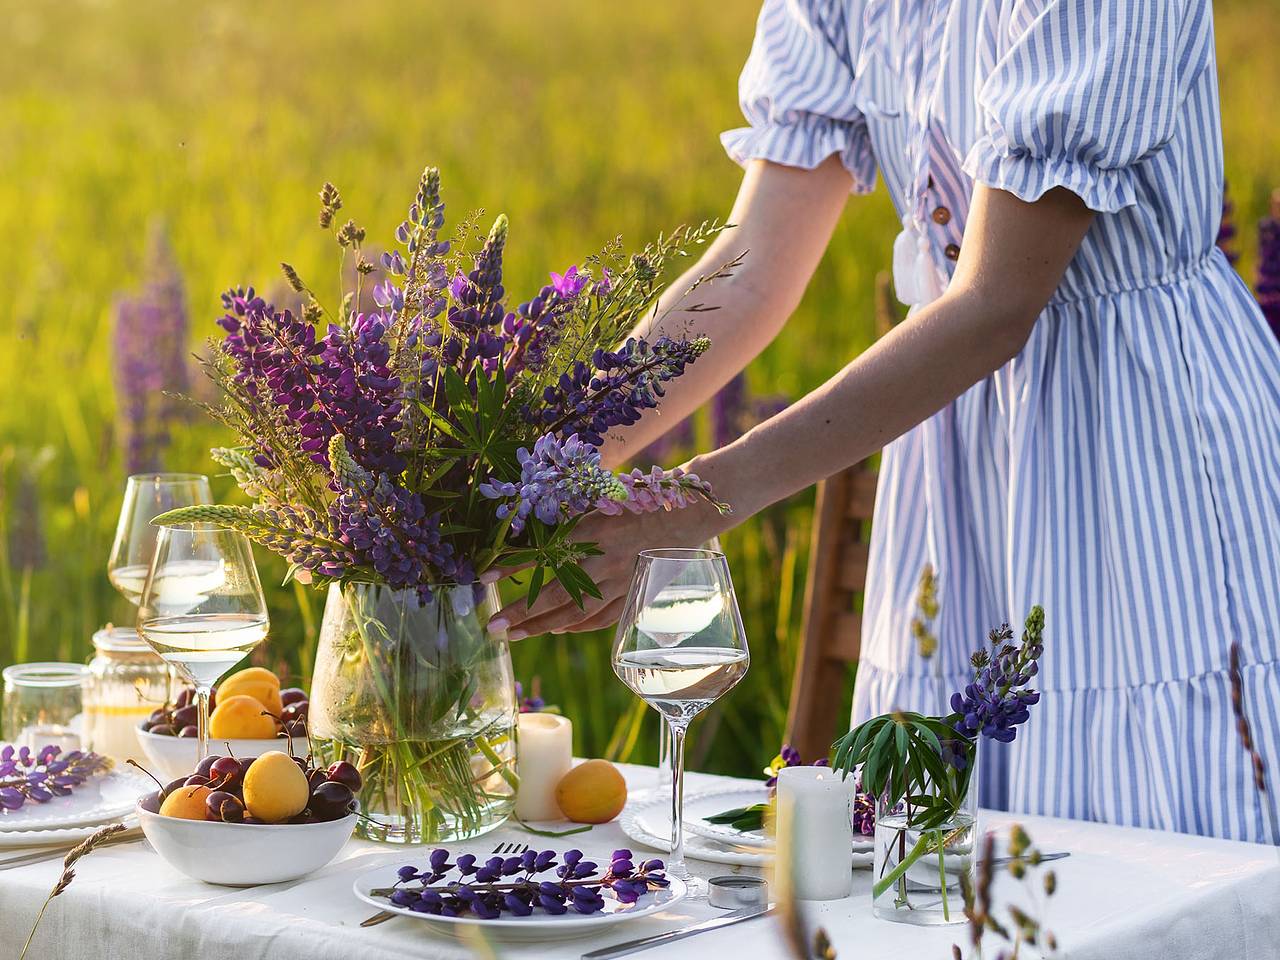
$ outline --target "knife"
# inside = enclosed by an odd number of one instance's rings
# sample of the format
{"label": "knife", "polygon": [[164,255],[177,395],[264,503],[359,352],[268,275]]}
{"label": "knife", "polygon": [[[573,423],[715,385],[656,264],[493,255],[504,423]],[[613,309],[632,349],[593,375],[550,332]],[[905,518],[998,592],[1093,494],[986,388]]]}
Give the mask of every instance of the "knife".
{"label": "knife", "polygon": [[734,911],[698,924],[677,930],[626,942],[587,953],[582,955],[582,960],[609,960],[680,940],[703,933],[774,913],[776,908],[749,907]]}

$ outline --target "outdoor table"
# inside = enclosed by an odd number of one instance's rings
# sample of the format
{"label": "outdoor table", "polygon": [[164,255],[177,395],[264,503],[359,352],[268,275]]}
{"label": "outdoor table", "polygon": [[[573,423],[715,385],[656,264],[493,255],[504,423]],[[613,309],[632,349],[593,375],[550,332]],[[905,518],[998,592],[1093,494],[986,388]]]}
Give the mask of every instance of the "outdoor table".
{"label": "outdoor table", "polygon": [[[44,960],[135,960],[158,957],[226,960],[450,960],[474,955],[466,945],[433,932],[425,922],[399,917],[369,929],[358,925],[374,911],[351,893],[352,880],[373,867],[423,861],[423,848],[392,847],[353,839],[330,866],[300,881],[243,889],[213,886],[188,879],[165,864],[144,842],[104,848],[82,859],[71,887],[50,905],[28,957]],[[1229,958],[1240,960],[1280,957],[1280,850],[1274,847],[1060,819],[987,812],[984,826],[1003,831],[1020,821],[1042,851],[1070,851],[1070,857],[1053,863],[1058,888],[1045,921],[1057,935],[1061,955],[1076,960]],[[803,905],[808,921],[825,927],[841,959],[949,960],[953,942],[968,950],[967,926],[917,927],[875,919],[870,904],[870,870],[856,869],[851,899]],[[496,943],[497,955],[516,959],[578,958],[583,952],[694,923],[722,913],[704,903],[682,903],[665,913],[579,939],[523,945]],[[60,860],[0,872],[0,959],[15,959],[37,910],[61,871]],[[711,955],[763,959],[789,957],[776,919],[756,919],[637,955],[676,959]],[[509,840],[544,847],[593,849],[638,848],[614,822],[573,837],[555,840],[533,836],[517,827],[503,828],[475,842],[477,846]],[[993,890],[997,904],[1021,901],[1022,885],[1001,871]],[[651,767],[622,767],[633,791],[653,787],[656,774]],[[727,778],[688,774],[686,792],[735,783]],[[707,878],[747,869],[690,860],[693,872]],[[998,944],[989,940],[988,957],[996,955]]]}

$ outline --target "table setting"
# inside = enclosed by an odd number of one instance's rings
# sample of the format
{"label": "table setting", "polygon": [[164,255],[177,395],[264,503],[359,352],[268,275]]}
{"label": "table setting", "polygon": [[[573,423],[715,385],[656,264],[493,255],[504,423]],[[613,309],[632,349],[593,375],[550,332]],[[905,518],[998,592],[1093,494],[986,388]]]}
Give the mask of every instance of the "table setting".
{"label": "table setting", "polygon": [[[208,367],[224,405],[208,407],[238,441],[209,453],[238,486],[237,503],[214,503],[208,476],[156,473],[128,478],[106,571],[111,584],[138,609],[134,627],[102,626],[89,664],[19,663],[5,668],[0,768],[0,948],[9,957],[119,958],[146,949],[175,956],[304,958],[689,956],[710,949],[763,957],[1275,956],[1280,939],[1280,861],[1274,847],[979,809],[974,774],[989,743],[1011,741],[1036,719],[1038,663],[1049,643],[1041,607],[975,641],[968,684],[938,693],[943,715],[893,711],[864,721],[808,762],[787,745],[751,780],[685,771],[687,729],[744,679],[753,662],[728,559],[716,544],[640,551],[609,654],[615,678],[662,717],[662,760],[656,769],[574,755],[574,719],[523,698],[512,665],[499,581],[534,600],[553,584],[576,602],[600,592],[581,566],[593,548],[572,538],[580,520],[707,506],[726,511],[709,484],[680,468],[614,473],[600,464],[603,434],[659,404],[664,388],[708,349],[705,339],[618,342],[655,300],[664,264],[715,236],[717,223],[679,231],[635,254],[555,273],[533,299],[508,313],[501,278],[509,224],[500,216],[466,263],[443,237],[440,172],[423,174],[368,314],[341,308],[323,335],[316,326],[332,312],[288,263],[283,270],[301,310],[277,309],[248,287],[224,294],[223,339]],[[325,596],[309,683],[296,687],[262,664],[273,631],[252,545],[284,555],[292,582]],[[343,199],[330,183],[321,192],[320,222],[361,265],[362,228],[336,220]]]}

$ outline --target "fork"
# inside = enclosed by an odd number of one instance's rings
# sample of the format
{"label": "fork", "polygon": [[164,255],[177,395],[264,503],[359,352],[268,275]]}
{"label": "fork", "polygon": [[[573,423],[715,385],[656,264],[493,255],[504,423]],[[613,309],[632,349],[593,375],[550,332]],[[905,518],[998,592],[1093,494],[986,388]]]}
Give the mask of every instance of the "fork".
{"label": "fork", "polygon": [[[522,854],[530,849],[528,845],[514,842],[499,843],[493,851],[492,855],[499,856],[513,856]],[[382,911],[369,917],[360,923],[360,927],[370,927],[378,925],[398,915],[392,912]]]}

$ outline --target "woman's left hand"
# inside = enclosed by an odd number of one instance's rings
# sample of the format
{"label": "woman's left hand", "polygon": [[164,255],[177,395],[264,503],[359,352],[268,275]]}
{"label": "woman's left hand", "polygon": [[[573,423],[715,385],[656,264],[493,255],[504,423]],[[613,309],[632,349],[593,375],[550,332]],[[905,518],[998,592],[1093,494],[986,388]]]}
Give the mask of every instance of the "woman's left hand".
{"label": "woman's left hand", "polygon": [[542,633],[584,632],[608,626],[620,617],[632,579],[637,555],[642,550],[663,547],[696,547],[720,533],[730,523],[709,504],[701,503],[679,510],[612,516],[591,515],[583,519],[574,532],[574,541],[597,544],[604,553],[586,560],[580,565],[596,584],[602,596],[598,599],[586,595],[580,608],[557,581],[544,588],[531,609],[523,597],[501,610],[490,622],[489,628],[497,633],[505,628],[509,640],[516,641]]}

